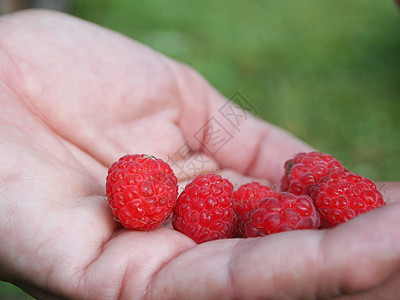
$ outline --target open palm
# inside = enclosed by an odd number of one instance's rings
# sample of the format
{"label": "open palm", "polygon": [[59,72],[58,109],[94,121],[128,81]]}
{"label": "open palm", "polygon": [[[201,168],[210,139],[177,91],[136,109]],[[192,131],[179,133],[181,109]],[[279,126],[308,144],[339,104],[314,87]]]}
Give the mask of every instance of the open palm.
{"label": "open palm", "polygon": [[17,284],[38,297],[56,297],[96,299],[169,298],[268,298],[272,299],[330,297],[373,290],[369,295],[398,293],[400,246],[398,188],[395,183],[386,185],[386,195],[391,201],[387,207],[377,210],[330,231],[309,231],[289,232],[259,239],[228,239],[197,245],[189,238],[167,226],[150,232],[135,232],[126,230],[113,220],[104,197],[104,183],[108,165],[123,155],[129,153],[148,153],[169,161],[183,186],[185,181],[201,172],[219,171],[238,184],[255,177],[275,185],[280,180],[284,160],[293,153],[310,148],[284,131],[254,118],[222,97],[194,71],[118,34],[62,14],[39,11],[28,11],[0,18],[0,139],[1,143],[0,200],[0,278]]}

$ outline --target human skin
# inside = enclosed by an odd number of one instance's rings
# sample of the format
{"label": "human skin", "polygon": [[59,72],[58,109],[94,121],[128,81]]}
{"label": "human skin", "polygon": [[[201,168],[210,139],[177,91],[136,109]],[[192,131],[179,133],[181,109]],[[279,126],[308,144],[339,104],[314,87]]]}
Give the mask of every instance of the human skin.
{"label": "human skin", "polygon": [[[219,171],[237,185],[255,179],[277,186],[282,175],[284,161],[294,153],[313,149],[283,130],[249,115],[240,119],[239,125],[231,123],[221,111],[221,107],[230,103],[193,70],[117,33],[63,14],[38,10],[21,12],[0,18],[0,205],[0,279],[12,282],[38,298],[107,299],[251,299],[301,299],[330,298],[350,296],[355,299],[395,299],[400,297],[400,185],[396,182],[381,184],[387,205],[330,230],[285,232],[261,238],[220,240],[197,245],[189,238],[167,226],[148,232],[127,231],[114,221],[104,197],[105,176],[111,163],[126,153],[148,153],[172,162],[181,186],[198,172]],[[202,129],[211,120],[226,129],[225,137],[231,137],[224,145],[213,143]],[[201,165],[201,169],[188,168],[194,162]]]}

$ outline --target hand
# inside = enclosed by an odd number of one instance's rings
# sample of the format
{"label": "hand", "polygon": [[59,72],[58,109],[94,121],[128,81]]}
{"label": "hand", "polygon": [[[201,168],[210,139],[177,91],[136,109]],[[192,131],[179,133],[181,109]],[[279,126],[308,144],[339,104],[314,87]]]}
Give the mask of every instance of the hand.
{"label": "hand", "polygon": [[218,170],[237,184],[257,178],[278,185],[286,158],[298,151],[307,151],[311,148],[279,128],[247,115],[235,116],[224,112],[221,108],[231,104],[190,68],[169,59],[140,44],[113,32],[59,13],[40,11],[27,11],[0,18],[0,138],[1,142],[0,203],[0,279],[13,282],[35,296],[96,299],[137,298],[157,299],[246,298],[325,298],[360,293],[375,296],[383,291],[387,297],[398,293],[400,266],[400,218],[400,187],[394,183],[384,186],[386,199],[390,199],[390,204],[331,230],[287,232],[264,238],[219,240],[198,245],[182,234],[166,227],[149,232],[135,232],[126,230],[113,220],[104,197],[104,186],[107,169],[112,162],[127,153],[148,153],[169,161],[182,183],[198,173]]}

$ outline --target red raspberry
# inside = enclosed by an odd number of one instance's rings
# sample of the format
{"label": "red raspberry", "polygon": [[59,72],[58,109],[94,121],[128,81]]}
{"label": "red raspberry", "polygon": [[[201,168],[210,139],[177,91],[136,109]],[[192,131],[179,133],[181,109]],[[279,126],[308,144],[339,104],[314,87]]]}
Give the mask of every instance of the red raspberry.
{"label": "red raspberry", "polygon": [[106,192],[109,204],[113,214],[118,221],[125,227],[130,229],[147,231],[157,228],[170,214],[172,209],[176,203],[178,191],[177,179],[169,165],[162,160],[148,155],[140,154],[123,156],[109,168],[106,183]]}
{"label": "red raspberry", "polygon": [[338,170],[346,170],[339,160],[333,157],[332,155],[320,152],[313,151],[308,153],[299,153],[285,163],[285,173],[281,181],[281,191],[287,191],[297,195],[303,195],[301,194],[309,195],[312,189],[319,179],[333,171]]}
{"label": "red raspberry", "polygon": [[311,198],[306,195],[295,195],[287,192],[283,192],[274,197],[268,197],[262,200],[252,214],[250,219],[245,226],[245,232],[247,237],[252,237],[263,236],[284,231],[287,231],[301,229],[315,229],[319,228],[320,222],[320,218],[314,206]]}
{"label": "red raspberry", "polygon": [[316,208],[320,215],[321,219],[321,228],[326,228],[333,227],[339,224],[347,221],[361,214],[369,211],[375,208],[385,205],[382,194],[377,189],[376,185],[370,180],[359,175],[343,170],[333,172],[320,179],[319,183],[315,187],[311,194]]}
{"label": "red raspberry", "polygon": [[267,197],[277,197],[277,192],[272,189],[268,186],[262,185],[257,182],[251,182],[241,186],[234,192],[234,196],[236,208],[236,213],[238,218],[236,232],[236,237],[245,237],[244,227],[246,223],[250,219],[252,211],[256,208],[261,200]]}
{"label": "red raspberry", "polygon": [[233,185],[227,180],[216,174],[208,174],[204,175],[198,175],[193,181],[188,184],[178,198],[174,211],[172,224],[175,229],[185,234],[198,243],[219,239],[228,238],[232,236],[236,221],[233,194]]}

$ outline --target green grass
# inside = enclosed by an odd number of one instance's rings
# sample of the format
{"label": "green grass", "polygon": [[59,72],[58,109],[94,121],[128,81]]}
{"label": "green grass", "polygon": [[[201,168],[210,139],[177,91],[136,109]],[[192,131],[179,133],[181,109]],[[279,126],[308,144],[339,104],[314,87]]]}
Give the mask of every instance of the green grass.
{"label": "green grass", "polygon": [[0,281],[0,299],[5,300],[28,300],[33,299],[33,298],[15,286],[9,283],[3,282]]}
{"label": "green grass", "polygon": [[[135,39],[173,58],[186,63],[196,69],[223,94],[229,97],[238,91],[257,109],[258,116],[284,128],[320,150],[334,154],[349,168],[374,180],[400,180],[400,12],[392,0],[317,1],[313,0],[263,0],[247,1],[229,0],[177,1],[87,0],[76,0],[72,14],[79,17],[115,30]],[[1,294],[4,286],[0,286],[0,298],[8,299]]]}

